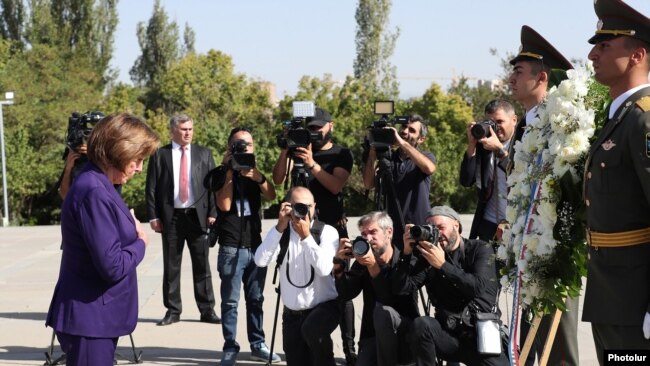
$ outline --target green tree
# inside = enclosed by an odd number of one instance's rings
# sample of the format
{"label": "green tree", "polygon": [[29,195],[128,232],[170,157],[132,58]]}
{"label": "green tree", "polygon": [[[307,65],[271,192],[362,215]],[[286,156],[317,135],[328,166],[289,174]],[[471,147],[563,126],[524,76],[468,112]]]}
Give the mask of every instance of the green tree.
{"label": "green tree", "polygon": [[85,58],[75,58],[72,51],[48,45],[38,44],[9,58],[0,70],[0,90],[16,92],[15,104],[3,109],[5,130],[9,200],[12,214],[11,221],[15,223],[51,223],[57,220],[56,214],[58,201],[55,185],[63,165],[61,157],[64,150],[64,139],[67,127],[68,118],[73,111],[84,111],[100,106],[102,99],[102,77],[97,73],[89,60]]}
{"label": "green tree", "polygon": [[391,0],[359,0],[355,15],[357,26],[356,37],[355,41],[357,52],[353,67],[355,78],[363,80],[371,90],[376,90],[388,98],[396,98],[398,94],[398,84],[396,78],[396,68],[392,66],[389,60],[393,53],[396,41],[399,35],[399,27],[392,33],[387,30],[391,5]]}
{"label": "green tree", "polygon": [[114,34],[118,21],[117,10],[117,0],[51,0],[50,12],[58,35],[56,45],[67,47],[75,53],[76,57],[87,57],[100,75],[105,76],[105,83],[115,78],[115,73],[109,70],[109,64],[112,57]]}
{"label": "green tree", "polygon": [[449,204],[458,210],[464,212],[471,208],[470,202],[474,202],[473,191],[459,188],[459,169],[466,146],[466,126],[468,121],[472,120],[472,110],[462,98],[457,95],[445,94],[435,82],[421,97],[411,100],[409,104],[409,110],[420,115],[429,122],[429,134],[423,145],[423,149],[433,152],[437,160],[436,171],[432,177],[432,185],[430,195],[430,201],[432,205]]}
{"label": "green tree", "polygon": [[2,0],[0,3],[1,8],[0,13],[0,33],[3,39],[13,40],[22,45],[24,38],[24,26],[25,28],[24,20],[25,12],[24,5],[22,0]]}

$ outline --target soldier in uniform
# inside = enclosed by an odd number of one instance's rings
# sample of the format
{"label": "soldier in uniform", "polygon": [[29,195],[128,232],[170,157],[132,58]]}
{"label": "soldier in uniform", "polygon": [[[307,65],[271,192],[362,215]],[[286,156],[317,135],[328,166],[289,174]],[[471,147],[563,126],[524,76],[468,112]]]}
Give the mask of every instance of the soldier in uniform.
{"label": "soldier in uniform", "polygon": [[[515,142],[521,140],[526,124],[526,120],[531,121],[536,118],[538,106],[544,99],[550,87],[557,85],[566,78],[566,70],[574,68],[570,62],[545,39],[529,26],[523,25],[521,31],[521,48],[517,56],[510,60],[513,70],[509,80],[512,98],[522,104],[526,112],[515,128],[514,141],[510,144],[509,151],[502,160],[509,159],[509,168],[507,172],[511,171],[514,160],[513,149]],[[579,298],[566,298],[567,311],[563,312],[548,360],[548,365],[578,365],[579,361],[578,350],[577,331]],[[533,365],[536,355],[540,358],[551,323],[551,315],[546,315],[542,319],[530,353],[525,365]],[[526,338],[530,325],[528,321],[533,315],[526,312],[522,317],[521,326],[521,345]],[[496,234],[500,238],[500,231]]]}
{"label": "soldier in uniform", "polygon": [[611,103],[608,109],[608,119],[591,147],[585,167],[584,194],[587,216],[589,250],[587,283],[584,302],[583,321],[591,322],[599,363],[604,364],[604,350],[637,349],[650,349],[650,248],[650,85],[648,79],[650,68],[650,19],[619,0],[596,0],[595,11],[599,19],[595,35],[588,40],[594,46],[588,56],[593,63],[596,80],[610,88]]}

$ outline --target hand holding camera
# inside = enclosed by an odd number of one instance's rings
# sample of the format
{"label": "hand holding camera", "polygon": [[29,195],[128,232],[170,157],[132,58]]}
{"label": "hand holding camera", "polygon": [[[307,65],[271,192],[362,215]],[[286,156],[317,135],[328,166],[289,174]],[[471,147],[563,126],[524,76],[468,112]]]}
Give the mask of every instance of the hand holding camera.
{"label": "hand holding camera", "polygon": [[296,203],[292,205],[291,218],[292,225],[294,229],[299,235],[301,240],[305,239],[311,235],[310,230],[311,219],[309,213],[309,206],[305,204],[301,203]]}
{"label": "hand holding camera", "polygon": [[292,209],[290,202],[282,202],[280,206],[278,217],[278,222],[276,225],[276,230],[279,232],[283,232],[286,230],[291,219]]}

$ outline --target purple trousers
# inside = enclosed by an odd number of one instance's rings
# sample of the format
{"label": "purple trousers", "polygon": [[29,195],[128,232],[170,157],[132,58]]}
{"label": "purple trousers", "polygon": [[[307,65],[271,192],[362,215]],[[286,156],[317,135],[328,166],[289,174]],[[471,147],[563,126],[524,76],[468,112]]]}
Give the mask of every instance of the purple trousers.
{"label": "purple trousers", "polygon": [[97,338],[80,336],[57,332],[56,335],[63,351],[66,355],[66,366],[113,366],[114,359],[114,355],[118,338]]}

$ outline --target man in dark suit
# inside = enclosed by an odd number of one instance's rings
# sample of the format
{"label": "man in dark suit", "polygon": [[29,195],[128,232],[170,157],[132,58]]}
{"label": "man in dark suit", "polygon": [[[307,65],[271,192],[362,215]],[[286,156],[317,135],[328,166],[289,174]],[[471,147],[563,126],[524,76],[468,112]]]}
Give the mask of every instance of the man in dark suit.
{"label": "man in dark suit", "polygon": [[474,121],[467,126],[468,146],[460,168],[460,184],[466,187],[477,185],[478,202],[468,239],[479,239],[488,242],[494,239],[498,224],[504,220],[507,203],[507,186],[506,182],[507,152],[509,146],[513,144],[514,131],[517,120],[513,105],[509,101],[496,99],[491,101],[486,105],[484,119],[492,122],[494,127],[487,125],[477,125]]}
{"label": "man in dark suit", "polygon": [[595,10],[599,19],[596,33],[588,42],[594,45],[588,56],[593,63],[595,78],[599,83],[608,86],[612,102],[608,109],[607,120],[592,145],[585,165],[584,194],[587,216],[589,250],[587,283],[584,301],[583,321],[591,322],[598,360],[601,365],[606,364],[604,350],[650,350],[650,192],[650,86],[648,76],[650,69],[650,19],[619,0],[597,0]]}
{"label": "man in dark suit", "polygon": [[[544,99],[549,88],[560,83],[566,76],[566,70],[574,68],[570,62],[545,39],[533,29],[524,25],[521,30],[521,46],[520,51],[509,63],[514,66],[509,82],[512,98],[521,103],[526,111],[524,119],[519,122],[515,128],[515,136],[509,152],[505,153],[512,163],[514,159],[512,147],[515,141],[520,141],[524,132],[526,121],[533,121],[537,115],[538,106]],[[562,313],[559,327],[549,357],[548,365],[578,365],[579,361],[577,333],[579,299],[570,297],[566,299],[567,311]],[[536,353],[540,358],[551,323],[551,315],[543,316],[533,346],[525,365],[533,365]],[[528,333],[529,325],[524,316],[522,316],[521,327],[521,343],[523,343]]]}
{"label": "man in dark suit", "polygon": [[209,247],[205,232],[207,227],[215,221],[217,214],[213,198],[203,186],[203,180],[207,173],[215,167],[214,159],[210,150],[191,143],[193,135],[193,120],[185,115],[177,115],[170,119],[169,126],[172,139],[172,143],[161,148],[149,159],[146,187],[148,216],[153,230],[162,234],[164,271],[163,276],[163,302],[168,311],[158,325],[168,325],[179,321],[182,308],[180,289],[180,275],[182,255],[185,242],[187,242],[192,262],[195,299],[201,314],[200,321],[208,323],[220,324],[220,319],[214,311],[215,303],[209,259]]}

